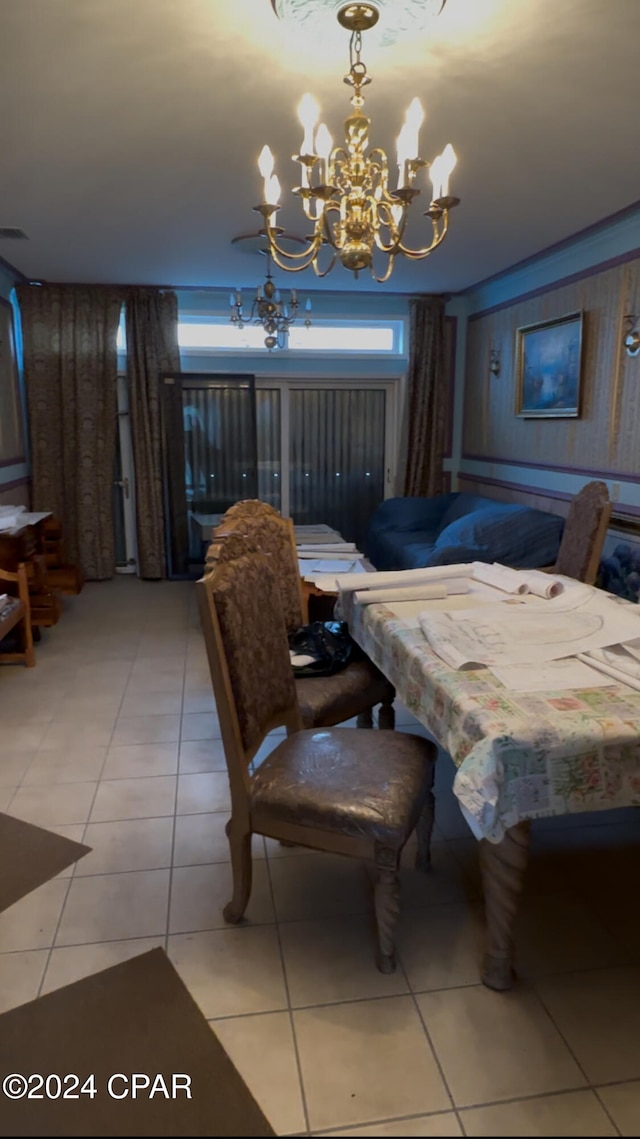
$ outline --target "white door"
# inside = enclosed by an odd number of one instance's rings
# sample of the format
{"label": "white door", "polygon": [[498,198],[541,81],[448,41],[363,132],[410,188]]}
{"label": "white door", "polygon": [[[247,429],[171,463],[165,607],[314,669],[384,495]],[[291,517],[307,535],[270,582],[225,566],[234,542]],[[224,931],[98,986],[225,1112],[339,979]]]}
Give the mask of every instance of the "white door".
{"label": "white door", "polygon": [[115,472],[113,506],[116,555],[116,572],[131,574],[138,573],[135,507],[135,478],[130,424],[128,390],[125,374],[118,374],[118,399]]}

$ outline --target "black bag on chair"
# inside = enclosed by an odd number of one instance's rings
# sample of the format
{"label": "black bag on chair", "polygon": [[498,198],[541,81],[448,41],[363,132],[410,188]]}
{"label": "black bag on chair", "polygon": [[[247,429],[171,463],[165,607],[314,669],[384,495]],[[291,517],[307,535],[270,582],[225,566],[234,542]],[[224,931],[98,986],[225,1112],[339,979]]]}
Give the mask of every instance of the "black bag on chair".
{"label": "black bag on chair", "polygon": [[289,634],[289,646],[295,678],[332,675],[345,668],[351,659],[354,651],[354,644],[348,632],[347,623],[338,621],[316,621]]}

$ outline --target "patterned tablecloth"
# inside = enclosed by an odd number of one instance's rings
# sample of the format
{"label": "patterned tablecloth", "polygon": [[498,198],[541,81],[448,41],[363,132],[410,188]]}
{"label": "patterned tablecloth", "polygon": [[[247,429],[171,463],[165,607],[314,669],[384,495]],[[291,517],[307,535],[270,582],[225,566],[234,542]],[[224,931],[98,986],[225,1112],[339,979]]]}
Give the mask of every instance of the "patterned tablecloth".
{"label": "patterned tablecloth", "polygon": [[398,695],[444,750],[449,752],[457,768],[454,789],[475,836],[499,843],[507,830],[522,820],[640,804],[640,692],[614,682],[603,688],[526,694],[507,690],[489,669],[455,672],[432,651],[419,628],[410,628],[383,604],[356,606],[352,594],[342,594],[338,612],[348,623],[353,637],[396,688]]}

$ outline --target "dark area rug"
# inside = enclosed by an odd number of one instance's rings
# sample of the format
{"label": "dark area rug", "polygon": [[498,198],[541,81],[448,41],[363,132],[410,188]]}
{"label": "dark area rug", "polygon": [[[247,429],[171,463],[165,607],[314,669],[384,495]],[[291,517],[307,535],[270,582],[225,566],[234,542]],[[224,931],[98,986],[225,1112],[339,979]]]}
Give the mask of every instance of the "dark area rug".
{"label": "dark area rug", "polygon": [[[26,1136],[274,1136],[271,1127],[163,950],[157,948],[0,1015],[0,1097],[0,1135]],[[10,1098],[25,1089],[24,1079],[34,1074],[54,1077],[46,1083],[31,1078],[30,1089],[44,1098]],[[109,1080],[113,1075],[112,1090],[121,1099],[109,1095]],[[62,1098],[65,1093],[79,1098]]]}
{"label": "dark area rug", "polygon": [[0,913],[89,852],[91,848],[19,819],[0,812]]}

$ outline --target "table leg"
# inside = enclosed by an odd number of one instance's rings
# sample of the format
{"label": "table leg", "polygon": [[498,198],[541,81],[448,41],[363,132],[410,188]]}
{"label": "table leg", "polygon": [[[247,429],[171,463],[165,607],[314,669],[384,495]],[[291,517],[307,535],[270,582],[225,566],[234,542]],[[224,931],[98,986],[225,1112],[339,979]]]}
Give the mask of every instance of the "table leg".
{"label": "table leg", "polygon": [[519,896],[522,890],[525,871],[528,863],[529,823],[525,820],[509,829],[500,843],[495,844],[480,840],[480,864],[483,882],[486,920],[486,941],[481,981],[488,987],[497,990],[511,989],[513,978],[512,953],[513,949],[513,929]]}

